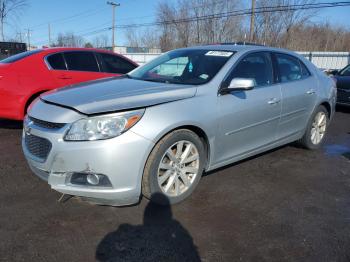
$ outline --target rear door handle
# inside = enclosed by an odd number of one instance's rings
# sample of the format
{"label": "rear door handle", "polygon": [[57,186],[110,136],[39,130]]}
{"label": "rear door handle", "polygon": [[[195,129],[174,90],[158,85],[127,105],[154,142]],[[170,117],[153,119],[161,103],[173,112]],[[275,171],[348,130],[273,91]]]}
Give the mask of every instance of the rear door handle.
{"label": "rear door handle", "polygon": [[274,105],[279,103],[281,101],[279,99],[275,98],[271,98],[267,103],[270,105]]}
{"label": "rear door handle", "polygon": [[306,94],[310,95],[315,94],[316,91],[313,89],[311,89],[307,91]]}

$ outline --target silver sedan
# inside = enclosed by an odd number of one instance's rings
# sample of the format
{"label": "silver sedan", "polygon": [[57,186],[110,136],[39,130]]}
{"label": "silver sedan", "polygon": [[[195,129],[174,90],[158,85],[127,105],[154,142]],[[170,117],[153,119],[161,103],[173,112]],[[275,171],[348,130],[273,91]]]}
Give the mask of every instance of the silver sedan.
{"label": "silver sedan", "polygon": [[31,105],[24,123],[22,147],[30,167],[36,175],[47,181],[53,189],[66,194],[78,196],[98,204],[123,205],[137,203],[142,195],[147,198],[158,195],[166,196],[160,198],[152,197],[158,204],[177,203],[188,197],[197,186],[203,173],[288,143],[297,141],[307,149],[316,149],[321,146],[334,111],[336,96],[335,83],[303,57],[286,50],[250,45],[212,45],[171,51],[124,76],[104,79],[68,87],[43,95]]}

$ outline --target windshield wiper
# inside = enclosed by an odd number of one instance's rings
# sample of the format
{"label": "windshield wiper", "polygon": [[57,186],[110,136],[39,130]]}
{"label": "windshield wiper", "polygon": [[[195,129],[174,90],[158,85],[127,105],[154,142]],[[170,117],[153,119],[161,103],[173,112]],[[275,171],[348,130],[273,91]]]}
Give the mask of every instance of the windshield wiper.
{"label": "windshield wiper", "polygon": [[153,82],[164,83],[171,83],[167,80],[163,79],[157,79],[143,78],[138,78],[138,80],[145,81]]}

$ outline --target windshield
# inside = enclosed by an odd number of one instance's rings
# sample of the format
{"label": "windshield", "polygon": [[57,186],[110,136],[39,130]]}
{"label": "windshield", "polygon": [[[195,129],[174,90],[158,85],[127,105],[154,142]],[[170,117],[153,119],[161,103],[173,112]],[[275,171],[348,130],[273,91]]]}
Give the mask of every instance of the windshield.
{"label": "windshield", "polygon": [[340,71],[339,75],[344,76],[350,76],[350,65],[349,65]]}
{"label": "windshield", "polygon": [[176,50],[169,52],[138,68],[128,74],[129,77],[140,80],[149,81],[169,83],[197,85],[207,83],[215,76],[234,53],[233,51],[218,51],[185,49],[183,50]]}
{"label": "windshield", "polygon": [[20,60],[24,58],[40,52],[43,50],[38,49],[36,50],[34,50],[20,53],[9,57],[2,60],[0,60],[0,63],[12,63]]}

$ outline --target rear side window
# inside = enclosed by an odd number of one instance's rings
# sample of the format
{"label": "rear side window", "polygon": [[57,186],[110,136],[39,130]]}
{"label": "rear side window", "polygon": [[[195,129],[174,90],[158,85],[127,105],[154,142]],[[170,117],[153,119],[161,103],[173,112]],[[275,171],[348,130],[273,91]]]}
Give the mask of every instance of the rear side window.
{"label": "rear side window", "polygon": [[52,69],[57,70],[66,70],[66,67],[64,59],[62,53],[56,53],[58,54],[49,55],[51,56],[47,57],[47,61]]}
{"label": "rear side window", "polygon": [[32,55],[42,52],[41,48],[36,50],[34,50],[21,53],[11,56],[2,60],[0,60],[0,63],[11,63],[16,62]]}
{"label": "rear side window", "polygon": [[243,58],[236,66],[229,77],[228,82],[235,78],[251,78],[255,80],[257,86],[264,86],[269,85],[273,83],[273,74],[271,58],[269,53],[263,52],[258,52],[256,53],[250,54]]}
{"label": "rear side window", "polygon": [[292,56],[284,54],[276,54],[276,57],[279,74],[279,81],[283,83],[298,80],[303,79],[311,75],[310,74],[310,73],[304,64],[298,59]]}
{"label": "rear side window", "polygon": [[64,55],[67,64],[68,70],[77,71],[99,72],[99,68],[94,54],[91,52],[80,51],[78,52],[65,52]]}
{"label": "rear side window", "polygon": [[103,71],[107,73],[114,73],[125,74],[131,71],[136,68],[136,66],[125,59],[121,57],[114,55],[103,53],[99,53],[101,60]]}

